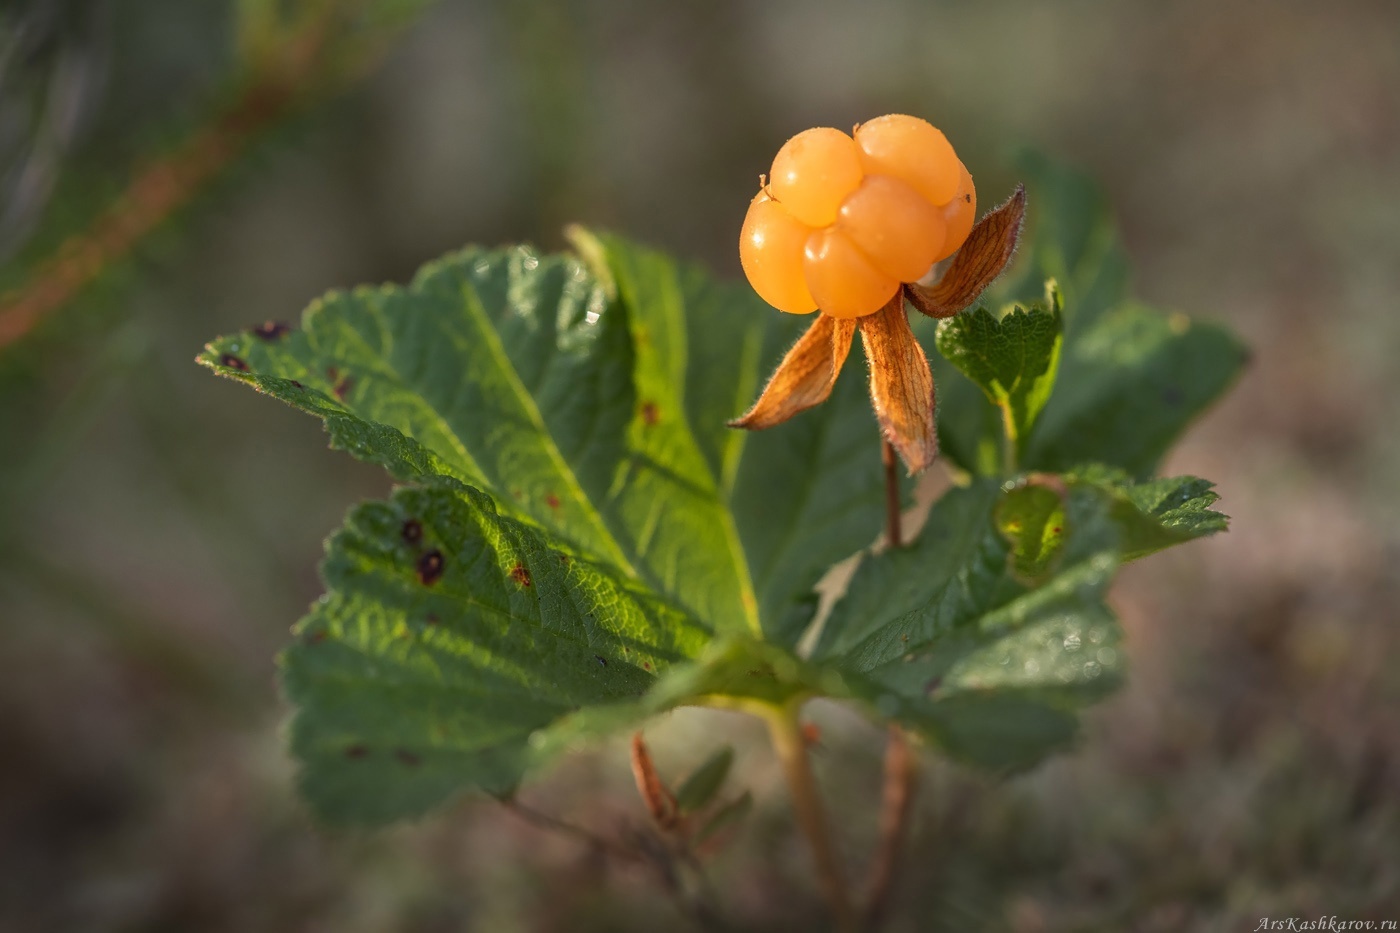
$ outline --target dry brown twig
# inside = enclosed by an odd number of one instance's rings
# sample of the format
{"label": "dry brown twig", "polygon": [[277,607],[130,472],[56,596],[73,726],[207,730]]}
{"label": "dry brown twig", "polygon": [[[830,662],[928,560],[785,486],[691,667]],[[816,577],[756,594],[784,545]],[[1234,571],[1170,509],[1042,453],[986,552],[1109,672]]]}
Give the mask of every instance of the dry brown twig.
{"label": "dry brown twig", "polygon": [[344,10],[329,2],[283,37],[274,54],[257,55],[233,101],[169,152],[145,165],[86,229],[66,239],[50,257],[40,262],[23,284],[0,298],[0,351],[26,335],[45,318],[73,300],[115,262],[130,254],[145,238],[187,204],[250,147],[256,139],[301,108],[362,72],[385,44],[381,41],[358,45],[334,42],[336,26],[342,25]]}

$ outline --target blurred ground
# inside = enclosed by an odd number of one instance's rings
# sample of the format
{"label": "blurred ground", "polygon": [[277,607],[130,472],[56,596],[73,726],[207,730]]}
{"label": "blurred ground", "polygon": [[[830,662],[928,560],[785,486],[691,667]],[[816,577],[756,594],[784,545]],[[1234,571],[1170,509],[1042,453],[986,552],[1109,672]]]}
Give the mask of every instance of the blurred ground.
{"label": "blurred ground", "polygon": [[[1147,301],[1229,321],[1257,354],[1244,382],[1190,434],[1165,468],[1216,479],[1234,530],[1129,569],[1115,592],[1133,651],[1131,686],[1092,715],[1081,750],[1002,785],[936,764],[927,769],[896,930],[1253,930],[1265,915],[1400,920],[1400,486],[1400,315],[1400,5],[1375,2],[916,2],[442,2],[359,85],[280,134],[180,224],[144,250],[111,299],[80,302],[0,361],[0,930],[660,930],[680,923],[654,886],[476,800],[422,825],[368,837],[325,834],[309,825],[292,795],[270,660],[304,605],[318,594],[319,541],[352,501],[388,488],[380,473],[328,451],[314,421],[208,376],[190,361],[205,338],[269,318],[288,318],[328,287],[407,277],[420,262],[463,243],[528,239],[556,248],[564,221],[611,226],[737,276],[734,238],[758,172],[792,131],[900,110],[930,116],[957,145],[989,205],[1011,188],[1007,151],[1028,142],[1086,168],[1110,191]],[[61,178],[84,174],[111,188],[169,128],[197,120],[228,66],[228,12],[218,4],[48,2],[87,91],[51,163]],[[733,917],[754,928],[812,930],[819,914],[761,737],[739,723],[741,774],[763,805],[715,871]],[[595,826],[639,817],[618,747],[564,763],[528,794]],[[822,777],[841,800],[877,798],[880,736],[841,713],[826,710]],[[654,729],[658,764],[675,773],[704,756],[717,714],[692,714]],[[850,805],[839,831],[857,868],[873,837],[873,809]],[[29,231],[7,204],[0,250]],[[25,92],[9,59],[0,97]],[[0,144],[12,145],[16,123],[0,110]]]}

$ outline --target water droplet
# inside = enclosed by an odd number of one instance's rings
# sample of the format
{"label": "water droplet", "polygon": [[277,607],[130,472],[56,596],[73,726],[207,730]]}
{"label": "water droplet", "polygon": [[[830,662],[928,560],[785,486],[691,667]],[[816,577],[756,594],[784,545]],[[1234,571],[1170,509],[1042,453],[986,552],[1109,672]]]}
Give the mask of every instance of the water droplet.
{"label": "water droplet", "polygon": [[1063,644],[1064,651],[1074,651],[1078,650],[1081,644],[1081,640],[1080,635],[1076,632],[1072,632],[1064,637]]}
{"label": "water droplet", "polygon": [[1101,629],[1092,629],[1089,634],[1089,641],[1094,644],[1098,644],[1102,642],[1103,638],[1103,633]]}
{"label": "water droplet", "polygon": [[1113,664],[1116,660],[1116,651],[1110,647],[1103,647],[1098,650],[1097,655],[1098,661],[1105,665]]}
{"label": "water droplet", "polygon": [[1089,661],[1084,664],[1083,670],[1086,677],[1091,678],[1097,677],[1100,671],[1100,667],[1098,663],[1094,661]]}
{"label": "water droplet", "polygon": [[488,260],[484,258],[479,258],[473,265],[473,271],[479,275],[485,275],[489,270],[490,266]]}
{"label": "water droplet", "polygon": [[531,255],[524,258],[523,267],[527,270],[535,270],[539,265],[539,257]]}
{"label": "water droplet", "polygon": [[1028,659],[1024,664],[1024,670],[1027,675],[1034,676],[1038,674],[1040,670],[1039,662],[1035,659]]}

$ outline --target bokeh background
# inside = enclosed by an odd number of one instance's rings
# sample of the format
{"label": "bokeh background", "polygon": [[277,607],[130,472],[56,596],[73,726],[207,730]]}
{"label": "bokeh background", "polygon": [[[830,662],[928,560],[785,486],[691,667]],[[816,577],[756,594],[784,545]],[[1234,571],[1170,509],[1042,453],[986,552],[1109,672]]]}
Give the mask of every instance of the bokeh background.
{"label": "bokeh background", "polygon": [[[271,659],[318,586],[319,543],[353,501],[388,490],[382,474],[328,450],[316,422],[198,369],[191,360],[206,338],[271,318],[289,319],[326,288],[409,277],[419,263],[464,243],[529,240],[554,249],[568,220],[610,227],[738,276],[735,236],[758,173],[792,132],[898,110],[925,115],[948,132],[990,206],[1012,188],[1011,151],[1032,144],[1094,175],[1113,200],[1145,301],[1230,322],[1255,351],[1240,386],[1195,427],[1164,468],[1216,479],[1234,530],[1127,569],[1112,598],[1130,632],[1131,684],[1089,716],[1082,746],[1028,775],[999,783],[929,760],[892,930],[1253,930],[1265,915],[1400,920],[1400,324],[1400,11],[1392,0],[1112,2],[613,0],[338,0],[376,18],[332,61],[309,45],[281,60],[257,39],[258,0],[6,0],[0,25],[0,310],[73,269],[44,262],[72,234],[112,236],[95,286],[5,330],[0,353],[0,929],[20,931],[660,930],[684,925],[652,880],[474,798],[424,823],[371,835],[327,832],[312,825],[294,798]],[[736,786],[752,787],[760,805],[711,870],[736,929],[820,929],[808,864],[761,737],[739,717],[679,714],[648,731],[662,772],[683,773],[730,731],[740,750]],[[152,233],[122,238],[94,220],[129,184],[227,115],[270,68],[291,77],[184,196],[118,212],[151,220]],[[826,709],[819,765],[854,873],[873,841],[882,736],[854,718]],[[642,820],[620,745],[566,760],[524,793],[555,812],[608,831]]]}

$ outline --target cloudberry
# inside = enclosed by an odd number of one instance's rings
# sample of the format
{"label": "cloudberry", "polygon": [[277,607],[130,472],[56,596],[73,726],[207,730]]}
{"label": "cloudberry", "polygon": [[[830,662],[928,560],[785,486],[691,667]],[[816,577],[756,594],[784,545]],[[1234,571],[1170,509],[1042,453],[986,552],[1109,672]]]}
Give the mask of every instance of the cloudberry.
{"label": "cloudberry", "polygon": [[740,236],[740,257],[749,282],[763,299],[784,312],[807,313],[817,309],[836,318],[862,317],[878,310],[897,293],[900,283],[919,279],[934,263],[951,255],[963,244],[975,220],[976,202],[973,181],[942,133],[922,119],[893,113],[857,127],[854,138],[832,128],[811,128],[791,138],[774,157],[770,183],[752,201]]}

